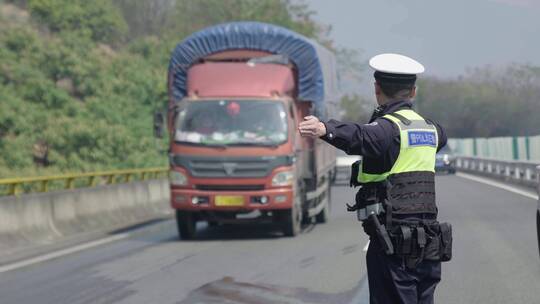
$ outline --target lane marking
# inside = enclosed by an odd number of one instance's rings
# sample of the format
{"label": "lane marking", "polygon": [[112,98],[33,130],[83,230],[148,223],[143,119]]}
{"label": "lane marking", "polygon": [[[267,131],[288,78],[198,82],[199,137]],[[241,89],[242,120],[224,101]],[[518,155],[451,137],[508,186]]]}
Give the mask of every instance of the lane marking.
{"label": "lane marking", "polygon": [[369,247],[370,241],[369,239],[363,249],[364,252],[368,252],[367,251]]}
{"label": "lane marking", "polygon": [[458,172],[456,176],[467,179],[482,183],[515,193],[535,200],[538,200],[538,195],[536,195],[532,192],[527,191],[515,188],[515,187],[510,186],[503,183],[484,178],[464,173]]}
{"label": "lane marking", "polygon": [[55,259],[64,256],[109,243],[128,238],[131,235],[127,233],[123,233],[121,234],[115,235],[72,247],[56,251],[46,254],[32,258],[24,260],[10,264],[0,266],[0,273],[6,272],[29,266],[35,264]]}

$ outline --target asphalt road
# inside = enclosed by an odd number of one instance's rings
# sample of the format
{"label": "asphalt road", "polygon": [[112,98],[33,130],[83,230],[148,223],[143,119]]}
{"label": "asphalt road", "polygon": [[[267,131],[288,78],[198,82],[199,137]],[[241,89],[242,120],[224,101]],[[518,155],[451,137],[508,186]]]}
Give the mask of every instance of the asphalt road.
{"label": "asphalt road", "polygon": [[[323,303],[367,303],[367,291],[365,277],[365,246],[368,242],[353,214],[346,213],[343,205],[353,197],[353,190],[343,187],[333,187],[332,219],[328,224],[307,226],[301,235],[295,238],[281,237],[279,231],[270,226],[245,225],[241,226],[211,227],[199,226],[200,239],[195,241],[178,241],[173,221],[166,221],[137,230],[130,238],[25,268],[0,274],[0,303],[55,303]],[[517,194],[455,176],[438,176],[437,184],[440,219],[452,222],[454,229],[454,260],[443,264],[443,280],[436,292],[437,303],[540,303],[540,266],[535,231],[536,201]]]}

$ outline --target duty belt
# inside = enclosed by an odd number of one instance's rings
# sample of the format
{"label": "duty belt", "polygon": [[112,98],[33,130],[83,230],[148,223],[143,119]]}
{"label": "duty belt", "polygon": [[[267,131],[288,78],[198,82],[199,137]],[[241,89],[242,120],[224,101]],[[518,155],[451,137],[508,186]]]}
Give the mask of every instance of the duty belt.
{"label": "duty belt", "polygon": [[[420,221],[415,222],[407,221],[402,221],[394,223],[393,228],[388,232],[394,252],[393,254],[398,257],[403,258],[408,268],[415,268],[418,264],[424,260],[439,261],[450,261],[452,253],[452,229],[450,224],[446,223],[440,223],[436,221]],[[376,238],[380,245],[384,248],[384,244],[381,244],[380,238]]]}

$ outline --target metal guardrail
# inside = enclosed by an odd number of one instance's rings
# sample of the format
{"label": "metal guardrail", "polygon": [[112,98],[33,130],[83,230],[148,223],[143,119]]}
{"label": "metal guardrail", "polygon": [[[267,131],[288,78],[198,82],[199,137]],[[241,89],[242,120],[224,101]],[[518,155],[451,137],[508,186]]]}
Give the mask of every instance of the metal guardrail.
{"label": "metal guardrail", "polygon": [[[540,164],[532,162],[509,161],[493,159],[474,157],[456,156],[456,167],[461,171],[487,176],[523,185],[540,189]],[[340,156],[337,162],[337,173],[336,184],[349,184],[350,165],[361,157],[355,156]]]}
{"label": "metal guardrail", "polygon": [[353,155],[354,156],[347,155],[345,156],[338,156],[336,161],[336,165],[337,169],[336,176],[334,183],[335,184],[345,185],[349,185],[349,181],[351,172],[351,165],[356,161],[362,159],[360,158],[362,157]]}
{"label": "metal guardrail", "polygon": [[456,159],[456,167],[462,171],[467,171],[479,174],[493,177],[536,188],[540,182],[540,167],[538,163],[518,161],[511,161],[492,159],[473,157],[468,157],[458,156]]}
{"label": "metal guardrail", "polygon": [[50,188],[51,184],[55,183],[55,190],[68,189],[72,189],[82,187],[93,187],[99,185],[109,185],[119,183],[126,183],[135,180],[143,180],[157,178],[160,176],[167,176],[169,169],[168,167],[160,167],[158,168],[134,169],[97,172],[59,175],[53,176],[46,176],[18,178],[0,179],[0,188],[7,188],[7,191],[0,191],[0,196],[5,195],[16,195],[21,193],[44,192],[48,192]]}

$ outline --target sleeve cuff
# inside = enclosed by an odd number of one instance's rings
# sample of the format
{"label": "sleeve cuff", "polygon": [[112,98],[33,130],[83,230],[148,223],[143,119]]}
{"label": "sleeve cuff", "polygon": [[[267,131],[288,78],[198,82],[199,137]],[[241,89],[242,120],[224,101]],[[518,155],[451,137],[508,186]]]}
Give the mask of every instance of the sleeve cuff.
{"label": "sleeve cuff", "polygon": [[327,123],[329,122],[322,122],[325,126],[326,130],[326,134],[320,137],[320,139],[330,142],[334,140],[335,138],[335,132],[334,127],[329,124]]}

